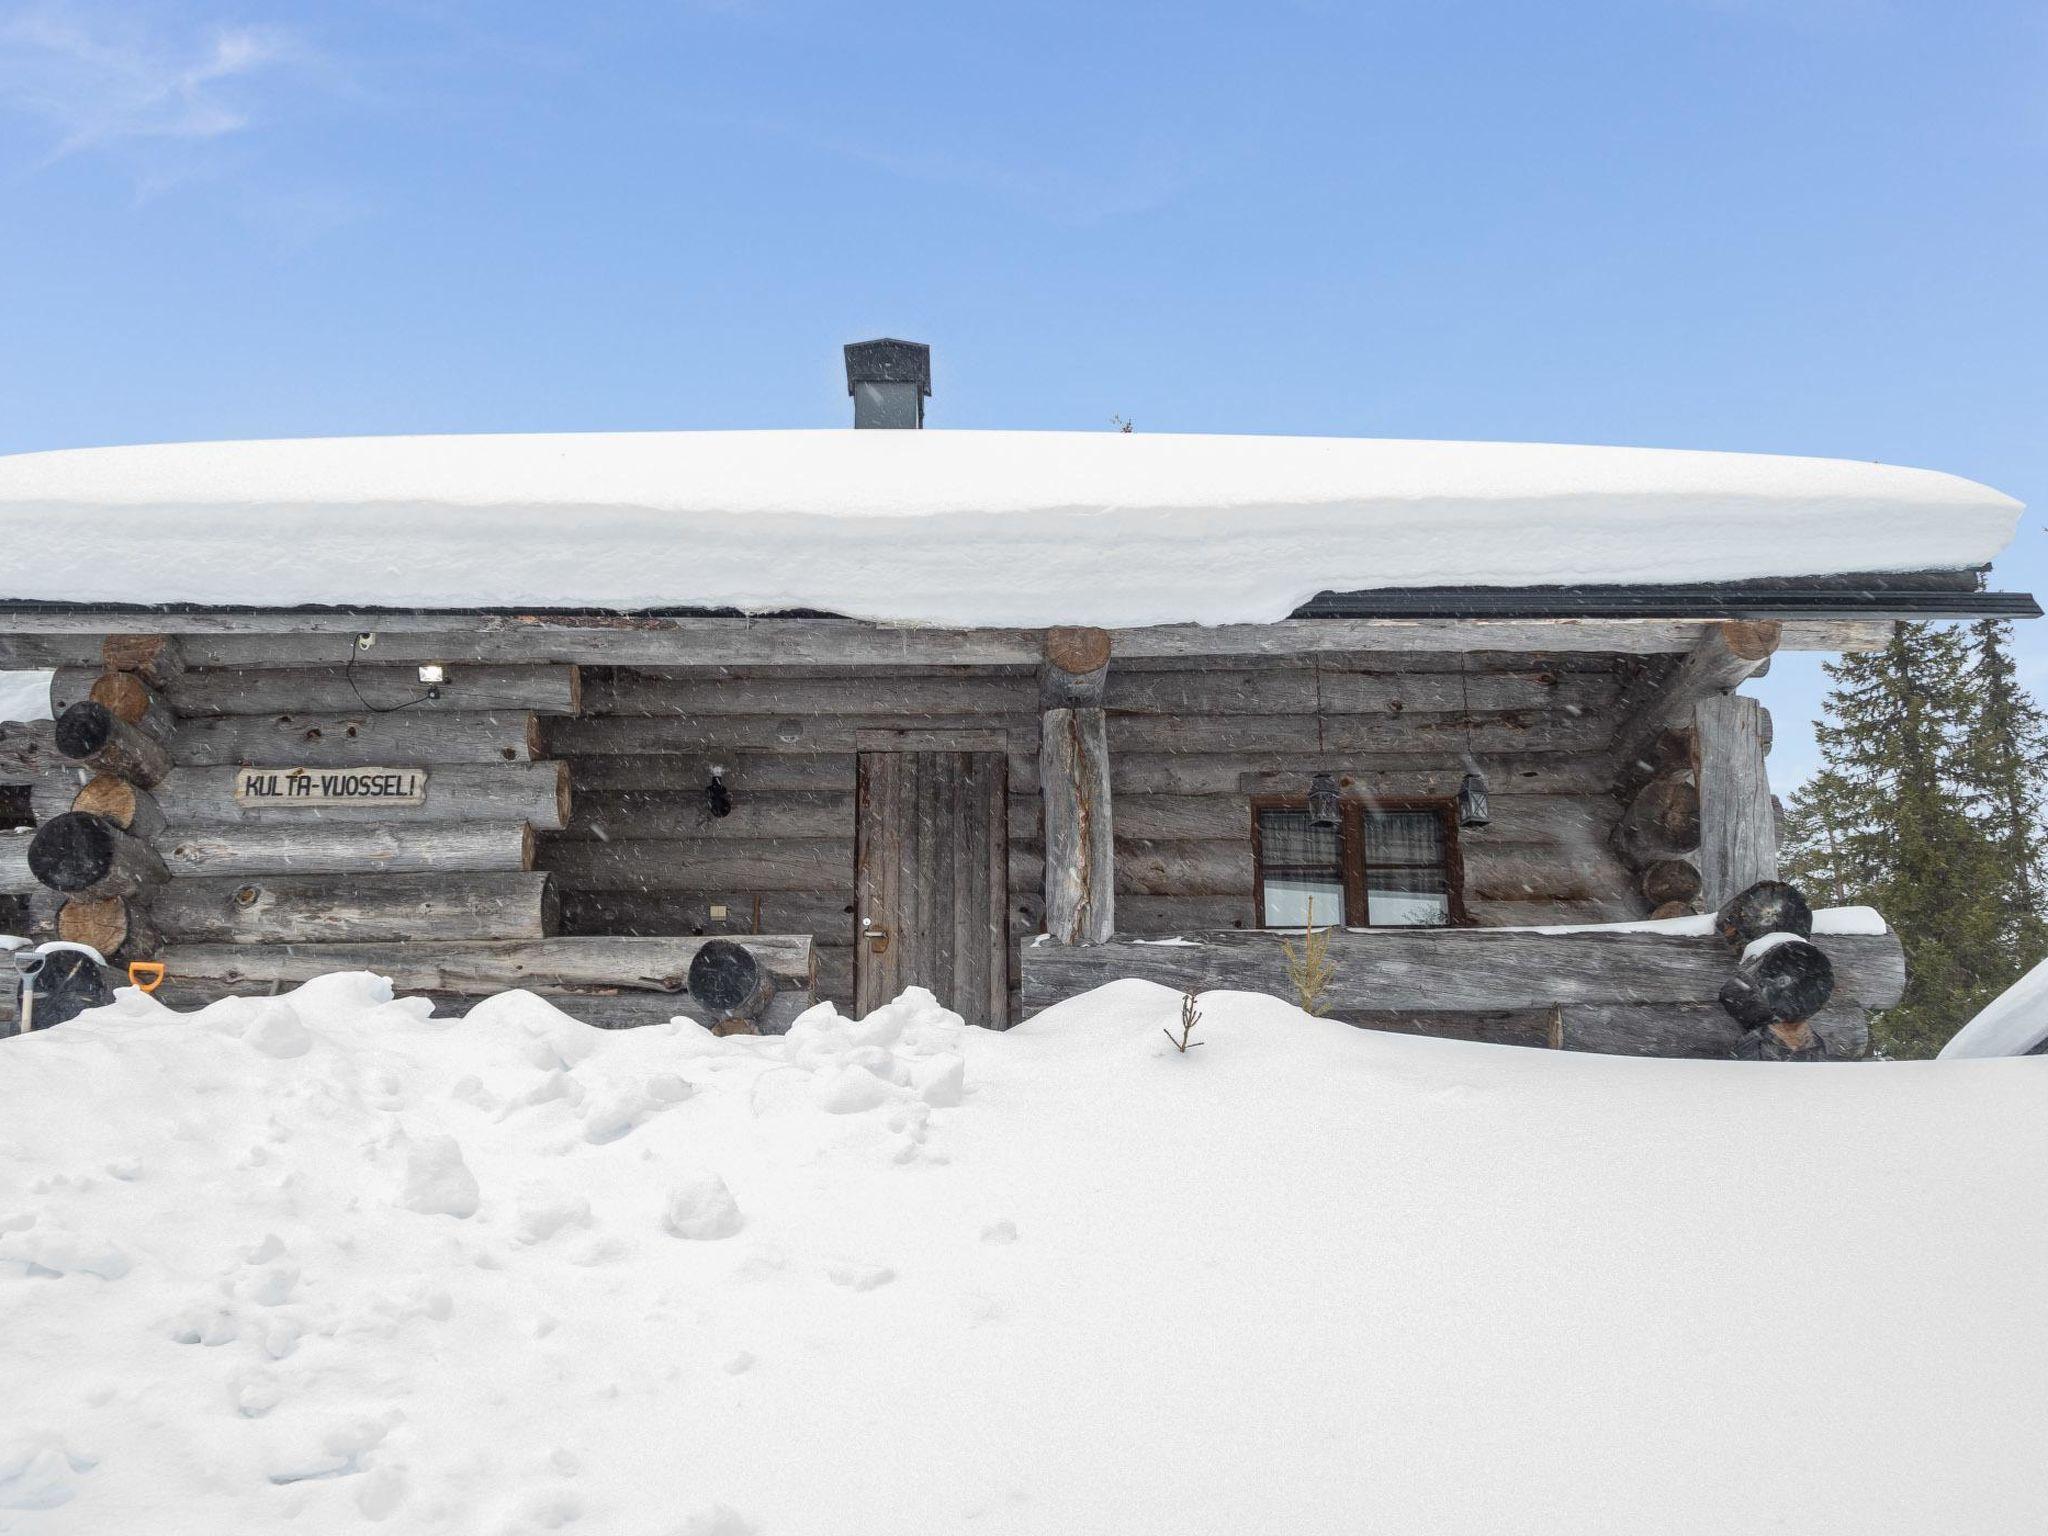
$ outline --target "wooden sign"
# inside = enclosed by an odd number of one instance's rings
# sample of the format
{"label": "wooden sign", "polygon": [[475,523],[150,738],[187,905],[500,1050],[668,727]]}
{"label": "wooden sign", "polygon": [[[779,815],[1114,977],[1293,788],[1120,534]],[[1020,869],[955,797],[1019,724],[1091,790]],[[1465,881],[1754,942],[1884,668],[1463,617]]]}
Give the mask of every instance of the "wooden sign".
{"label": "wooden sign", "polygon": [[308,808],[369,805],[420,806],[426,801],[427,771],[420,768],[367,767],[338,769],[297,767],[285,768],[246,767],[235,770],[234,799],[242,806],[303,806]]}

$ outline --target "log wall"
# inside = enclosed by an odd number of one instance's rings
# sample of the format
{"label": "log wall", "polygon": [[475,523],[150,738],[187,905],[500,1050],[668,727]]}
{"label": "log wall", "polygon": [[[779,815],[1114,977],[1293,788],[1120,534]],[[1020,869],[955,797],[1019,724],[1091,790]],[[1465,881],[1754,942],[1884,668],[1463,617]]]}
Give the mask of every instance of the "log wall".
{"label": "log wall", "polygon": [[[342,635],[192,637],[177,668],[155,675],[147,719],[171,769],[149,792],[150,839],[171,875],[144,913],[82,911],[115,933],[128,923],[173,956],[196,945],[451,944],[537,946],[564,938],[811,935],[819,995],[852,1005],[857,754],[890,749],[1002,750],[1007,760],[1012,1017],[1022,1016],[1014,950],[1046,923],[1041,655],[1036,637],[979,665],[923,660],[909,632],[899,655],[836,658],[824,630],[790,630],[790,661],[769,665],[574,665],[509,633],[451,652],[449,637],[386,636],[353,667]],[[1098,681],[1112,805],[1115,932],[1131,936],[1255,927],[1252,801],[1303,795],[1313,772],[1333,771],[1352,797],[1451,798],[1469,765],[1489,779],[1493,824],[1460,833],[1467,910],[1480,927],[1609,921],[1646,914],[1638,878],[1613,852],[1621,810],[1611,749],[1620,723],[1681,663],[1671,654],[1623,655],[1582,649],[1468,654],[1437,648],[1199,656],[1171,646],[1117,655]],[[240,806],[230,788],[240,763],[426,767],[429,801],[417,808]],[[46,726],[0,731],[0,776],[26,785],[37,821],[72,810],[89,775],[54,751]],[[59,672],[52,702],[101,701],[96,667]],[[440,697],[425,697],[413,654],[449,659]],[[730,815],[709,816],[705,789],[716,766],[731,796]],[[0,857],[0,886],[29,885],[47,914],[47,895]],[[553,963],[531,948],[513,969]]]}
{"label": "log wall", "polygon": [[[1302,794],[1319,768],[1343,774],[1349,794],[1454,797],[1469,755],[1493,788],[1493,825],[1462,834],[1469,911],[1482,926],[1610,920],[1644,915],[1632,876],[1609,848],[1619,809],[1606,751],[1627,682],[1670,662],[1584,655],[1382,653],[1231,660],[1227,667],[1171,658],[1110,663],[1104,699],[1115,839],[1116,931],[1137,934],[1256,925],[1250,831],[1253,797]],[[564,932],[586,934],[810,933],[816,938],[821,996],[852,1004],[856,753],[871,748],[962,745],[1004,750],[1009,764],[1010,930],[1013,945],[1041,931],[1045,920],[1040,681],[1030,667],[766,668],[585,668],[580,716],[544,720],[542,753],[569,765],[574,807],[563,829],[541,836],[536,862],[559,888]],[[710,817],[705,794],[714,766],[723,767],[731,813]]]}

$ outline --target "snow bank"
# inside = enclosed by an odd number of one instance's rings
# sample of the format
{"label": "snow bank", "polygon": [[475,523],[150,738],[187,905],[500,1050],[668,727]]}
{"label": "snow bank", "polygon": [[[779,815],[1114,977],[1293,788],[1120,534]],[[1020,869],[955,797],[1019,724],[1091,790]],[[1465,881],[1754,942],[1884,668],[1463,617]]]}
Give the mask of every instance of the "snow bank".
{"label": "snow bank", "polygon": [[26,722],[51,718],[50,695],[52,673],[48,671],[0,671],[0,721]]}
{"label": "snow bank", "polygon": [[[1668,582],[1977,567],[2012,538],[2020,504],[1983,486],[1931,471],[1811,458],[1556,445],[1168,435],[850,430],[386,438],[185,444],[37,453],[0,458],[0,542],[14,557],[0,598],[288,605],[297,604],[812,607],[876,620],[971,625],[1209,623],[1278,620],[1319,591],[1409,586]],[[305,540],[318,536],[321,560],[304,560]]]}
{"label": "snow bank", "polygon": [[1939,1052],[1940,1060],[2024,1056],[2048,1039],[2048,960],[2043,960],[1966,1024]]}
{"label": "snow bank", "polygon": [[1188,1056],[1167,1045],[1178,996],[1132,981],[1069,1002],[1006,1036],[968,1030],[917,992],[855,1024],[821,1006],[780,1039],[716,1038],[689,1024],[604,1034],[516,992],[447,1023],[361,974],[180,1017],[130,991],[112,1009],[0,1046],[0,1493],[0,1528],[25,1534],[109,1530],[525,1532],[1423,1532],[2021,1531],[2048,1528],[2038,1449],[2048,1431],[2048,1321],[2036,1303],[2048,1253],[2048,1064],[1772,1067],[1573,1056],[1357,1032],[1252,994],[1209,994]]}

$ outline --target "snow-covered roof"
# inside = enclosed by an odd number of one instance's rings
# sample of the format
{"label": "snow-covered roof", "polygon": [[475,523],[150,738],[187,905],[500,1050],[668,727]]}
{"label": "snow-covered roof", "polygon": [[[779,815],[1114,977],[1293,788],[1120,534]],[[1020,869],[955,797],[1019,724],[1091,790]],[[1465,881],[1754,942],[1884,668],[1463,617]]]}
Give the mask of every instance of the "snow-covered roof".
{"label": "snow-covered roof", "polygon": [[1717,582],[1836,573],[1959,570],[1985,564],[2011,539],[2021,505],[1991,488],[1933,471],[1837,460],[1633,448],[1316,438],[1029,432],[835,430],[325,439],[159,445],[0,456],[0,543],[10,554],[0,599],[288,606],[293,605],[811,608],[876,620],[963,625],[1276,621],[1323,590]]}

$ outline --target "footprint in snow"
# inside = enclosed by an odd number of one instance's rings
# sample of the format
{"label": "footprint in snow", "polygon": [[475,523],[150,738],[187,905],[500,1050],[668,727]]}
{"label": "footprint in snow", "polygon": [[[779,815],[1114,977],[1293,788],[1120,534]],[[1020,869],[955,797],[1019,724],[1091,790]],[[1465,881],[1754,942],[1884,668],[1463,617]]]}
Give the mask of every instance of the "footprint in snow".
{"label": "footprint in snow", "polygon": [[827,1273],[829,1279],[836,1285],[859,1292],[871,1291],[891,1282],[896,1278],[896,1272],[887,1266],[853,1261],[839,1261],[828,1266]]}

